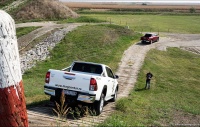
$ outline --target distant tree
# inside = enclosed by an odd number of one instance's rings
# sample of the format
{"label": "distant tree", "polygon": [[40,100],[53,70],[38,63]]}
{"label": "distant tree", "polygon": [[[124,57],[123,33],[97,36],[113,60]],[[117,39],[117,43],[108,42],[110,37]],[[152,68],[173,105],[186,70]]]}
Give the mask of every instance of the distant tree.
{"label": "distant tree", "polygon": [[142,3],[142,5],[147,5],[147,3]]}
{"label": "distant tree", "polygon": [[193,7],[190,8],[190,13],[195,13],[196,11],[197,10]]}

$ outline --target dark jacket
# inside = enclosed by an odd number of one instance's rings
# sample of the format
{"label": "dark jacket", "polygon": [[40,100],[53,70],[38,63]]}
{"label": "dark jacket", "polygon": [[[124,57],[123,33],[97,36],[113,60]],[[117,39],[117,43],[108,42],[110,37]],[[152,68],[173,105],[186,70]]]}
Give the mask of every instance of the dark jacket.
{"label": "dark jacket", "polygon": [[151,79],[153,76],[153,74],[149,72],[146,74],[146,80],[151,80]]}

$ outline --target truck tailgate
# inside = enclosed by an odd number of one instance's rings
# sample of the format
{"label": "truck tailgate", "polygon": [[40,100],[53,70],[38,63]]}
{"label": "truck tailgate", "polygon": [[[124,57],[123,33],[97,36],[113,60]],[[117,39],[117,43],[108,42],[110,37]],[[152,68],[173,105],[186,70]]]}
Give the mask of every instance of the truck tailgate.
{"label": "truck tailgate", "polygon": [[54,70],[50,70],[50,79],[49,86],[55,87],[54,86],[59,88],[71,90],[76,91],[87,92],[88,94],[89,90],[89,87],[91,75],[79,73],[76,73],[72,72],[74,73],[64,71]]}

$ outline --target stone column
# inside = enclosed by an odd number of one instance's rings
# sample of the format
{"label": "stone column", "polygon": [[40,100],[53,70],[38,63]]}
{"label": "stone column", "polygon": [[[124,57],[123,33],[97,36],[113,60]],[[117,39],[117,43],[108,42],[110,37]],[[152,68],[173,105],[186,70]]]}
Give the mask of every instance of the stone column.
{"label": "stone column", "polygon": [[27,114],[26,107],[22,77],[20,65],[18,46],[17,41],[16,34],[15,23],[11,16],[5,12],[1,10],[0,11],[0,126],[3,127],[19,127],[17,126],[24,127],[28,127],[28,119]]}

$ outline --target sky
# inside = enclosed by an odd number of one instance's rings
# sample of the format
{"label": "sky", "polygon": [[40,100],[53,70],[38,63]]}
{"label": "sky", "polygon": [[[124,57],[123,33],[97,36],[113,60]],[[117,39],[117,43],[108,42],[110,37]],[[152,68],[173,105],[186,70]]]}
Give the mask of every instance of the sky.
{"label": "sky", "polygon": [[191,3],[189,4],[193,3],[192,4],[200,5],[200,0],[60,0],[58,1],[67,2],[121,2],[119,3],[123,2],[130,3],[134,2],[139,3],[145,3],[143,2],[147,3],[149,2],[152,3],[171,3],[178,4],[176,3],[184,4]]}

